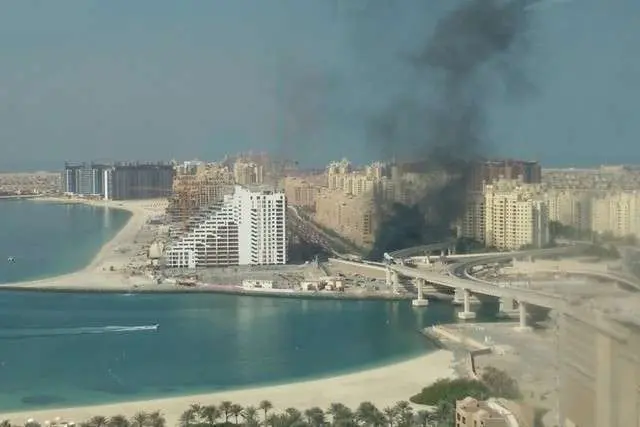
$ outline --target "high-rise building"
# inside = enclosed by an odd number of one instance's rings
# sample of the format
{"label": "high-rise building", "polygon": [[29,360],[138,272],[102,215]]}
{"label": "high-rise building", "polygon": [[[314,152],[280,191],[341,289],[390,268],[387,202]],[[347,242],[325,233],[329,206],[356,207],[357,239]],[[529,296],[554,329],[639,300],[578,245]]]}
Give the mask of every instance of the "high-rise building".
{"label": "high-rise building", "polygon": [[118,200],[137,199],[166,198],[171,194],[174,176],[175,173],[173,164],[159,163],[118,163],[108,172],[109,176],[106,182],[105,191],[109,199]]}
{"label": "high-rise building", "polygon": [[485,186],[484,195],[484,209],[485,229],[484,244],[501,249],[516,250],[524,246],[542,247],[550,242],[549,231],[548,207],[539,185],[523,183],[519,180],[499,180],[493,184]]}
{"label": "high-rise building", "polygon": [[85,163],[75,163],[65,162],[65,168],[63,174],[63,192],[73,194],[87,196],[104,196],[104,183],[105,171],[110,170],[112,166],[104,164],[93,163],[89,164]]}
{"label": "high-rise building", "polygon": [[640,192],[636,191],[618,191],[616,192],[607,192],[595,197],[592,201],[592,230],[599,233],[610,233],[616,237],[623,237],[631,235],[640,236]]}
{"label": "high-rise building", "polygon": [[322,187],[321,186],[306,179],[298,177],[286,177],[284,180],[284,190],[289,204],[294,206],[306,208],[315,212],[316,201],[321,192]]}
{"label": "high-rise building", "polygon": [[240,159],[233,164],[233,171],[236,184],[243,185],[259,185],[264,183],[264,167],[260,164],[253,162]]}
{"label": "high-rise building", "polygon": [[316,212],[313,218],[321,225],[336,232],[343,237],[359,246],[370,247],[374,242],[379,220],[374,204],[374,198],[370,195],[364,195],[356,196],[338,191],[325,190],[319,195],[316,202]]}
{"label": "high-rise building", "polygon": [[620,298],[609,298],[604,301],[591,299],[586,303],[577,303],[560,313],[558,324],[558,364],[560,427],[640,427],[640,320],[636,314],[640,301],[637,297],[631,295]]}
{"label": "high-rise building", "polygon": [[541,182],[541,167],[538,162],[508,159],[504,160],[489,160],[476,162],[472,165],[469,186],[469,191],[482,191],[484,185],[491,184],[499,179],[516,180],[520,179],[523,183],[532,184],[536,184]]}
{"label": "high-rise building", "polygon": [[286,240],[286,199],[284,193],[276,193],[269,191],[253,191],[236,185],[234,195],[226,195],[222,201],[205,210],[188,232],[170,244],[165,256],[167,267],[179,268],[212,267],[230,265],[262,265],[283,264],[287,263]]}
{"label": "high-rise building", "polygon": [[564,225],[570,226],[579,231],[586,231],[591,229],[592,225],[592,200],[593,196],[591,192],[585,191],[565,189],[549,189],[546,194],[546,198],[549,208],[549,220],[558,222]]}

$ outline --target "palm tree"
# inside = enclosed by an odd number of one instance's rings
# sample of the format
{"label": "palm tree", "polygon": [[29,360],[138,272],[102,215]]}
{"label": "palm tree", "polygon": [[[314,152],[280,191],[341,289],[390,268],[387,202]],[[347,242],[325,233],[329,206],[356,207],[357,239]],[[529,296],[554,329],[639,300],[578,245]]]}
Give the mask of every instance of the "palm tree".
{"label": "palm tree", "polygon": [[124,416],[122,415],[117,415],[110,417],[107,423],[107,427],[130,427],[131,422],[130,424],[129,420]]}
{"label": "palm tree", "polygon": [[436,417],[440,422],[449,423],[453,420],[455,409],[451,402],[444,400],[438,402],[437,407],[435,413]]}
{"label": "palm tree", "polygon": [[433,413],[429,411],[425,410],[420,410],[415,414],[414,419],[414,423],[420,426],[421,427],[427,427],[427,425],[434,421]]}
{"label": "palm tree", "polygon": [[12,424],[7,420],[2,420],[0,423],[0,427],[12,427]]}
{"label": "palm tree", "polygon": [[204,406],[198,403],[195,403],[190,405],[190,410],[197,416],[195,417],[199,417],[202,411],[203,407]]}
{"label": "palm tree", "polygon": [[307,419],[308,424],[314,427],[320,427],[324,426],[326,422],[326,418],[324,412],[321,408],[317,407],[313,407],[305,411],[305,415]]}
{"label": "palm tree", "polygon": [[225,423],[228,423],[228,420],[231,410],[233,404],[229,401],[222,401],[220,405],[220,410],[221,410],[223,414],[225,419]]}
{"label": "palm tree", "polygon": [[132,418],[131,422],[131,426],[134,427],[145,427],[148,416],[145,412],[137,412]]}
{"label": "palm tree", "polygon": [[377,407],[370,402],[367,401],[360,404],[356,411],[355,418],[356,416],[356,421],[361,423],[366,426],[372,426],[377,427],[385,425],[385,421],[384,414],[381,413]]}
{"label": "palm tree", "polygon": [[166,420],[160,411],[155,411],[149,414],[147,422],[148,422],[148,427],[166,427]]}
{"label": "palm tree", "polygon": [[273,413],[267,416],[265,420],[265,424],[266,426],[275,427],[282,427],[286,425],[286,423],[283,416]]}
{"label": "palm tree", "polygon": [[103,416],[98,415],[93,417],[88,421],[89,425],[93,427],[106,427],[107,425],[107,418]]}
{"label": "palm tree", "polygon": [[268,412],[272,409],[273,409],[273,404],[268,400],[262,400],[259,404],[259,408],[264,411],[264,421],[268,420],[267,419]]}
{"label": "palm tree", "polygon": [[287,408],[285,411],[286,420],[288,425],[293,425],[299,423],[302,419],[302,414],[298,409],[294,408]]}
{"label": "palm tree", "polygon": [[245,421],[245,424],[249,427],[254,427],[258,425],[257,416],[257,410],[256,408],[252,406],[247,406],[242,412],[242,416]]}
{"label": "palm tree", "polygon": [[238,424],[238,418],[241,414],[243,410],[243,408],[241,405],[237,404],[232,404],[229,412],[234,416],[235,420],[235,424]]}
{"label": "palm tree", "polygon": [[182,427],[190,427],[196,424],[198,420],[198,416],[191,407],[181,414],[179,422],[179,426]]}
{"label": "palm tree", "polygon": [[334,425],[340,425],[351,424],[353,420],[353,414],[351,410],[347,407],[341,403],[332,403],[327,411],[332,417]]}
{"label": "palm tree", "polygon": [[383,413],[385,417],[387,423],[389,427],[393,427],[395,423],[395,419],[397,414],[396,408],[388,407],[383,408]]}
{"label": "palm tree", "polygon": [[402,427],[410,427],[412,423],[413,419],[413,411],[409,402],[405,401],[400,401],[396,403],[395,408],[398,420],[398,425]]}
{"label": "palm tree", "polygon": [[212,427],[215,425],[217,420],[221,416],[221,411],[214,405],[208,405],[201,408],[200,413],[201,417],[205,419],[207,424]]}

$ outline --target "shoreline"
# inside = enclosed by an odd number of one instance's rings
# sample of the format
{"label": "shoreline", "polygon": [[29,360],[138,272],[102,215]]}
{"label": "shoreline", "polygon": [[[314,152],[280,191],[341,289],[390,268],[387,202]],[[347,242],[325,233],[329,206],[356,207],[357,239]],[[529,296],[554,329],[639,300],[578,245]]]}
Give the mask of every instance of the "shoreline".
{"label": "shoreline", "polygon": [[[32,292],[128,294],[200,294],[205,293],[230,295],[317,300],[405,301],[413,299],[411,295],[398,295],[386,293],[333,293],[298,291],[291,292],[267,291],[257,291],[229,285],[201,284],[196,287],[179,286],[174,283],[154,284],[152,278],[144,274],[132,274],[122,270],[132,261],[133,253],[140,251],[144,244],[136,242],[136,236],[142,229],[150,218],[163,214],[167,203],[165,199],[155,199],[128,201],[117,201],[54,197],[39,197],[31,200],[38,203],[79,204],[110,209],[116,209],[128,211],[131,215],[122,228],[107,242],[103,245],[90,262],[83,268],[73,272],[45,278],[0,284],[0,291]],[[127,248],[129,253],[117,253],[123,247]]]}
{"label": "shoreline", "polygon": [[6,420],[23,425],[29,418],[42,422],[60,417],[67,421],[82,422],[96,415],[106,416],[121,415],[129,417],[140,411],[150,412],[160,410],[166,418],[168,425],[176,425],[182,412],[188,409],[190,404],[218,404],[225,399],[244,406],[251,405],[257,406],[260,401],[265,399],[272,402],[276,411],[280,412],[291,406],[301,410],[317,406],[324,409],[334,402],[340,402],[354,409],[363,401],[369,401],[381,408],[392,405],[401,400],[407,400],[423,388],[442,378],[452,378],[456,376],[453,366],[454,358],[453,352],[443,349],[436,349],[423,355],[385,365],[333,376],[314,379],[307,379],[276,385],[268,385],[231,390],[180,396],[62,408],[54,408],[0,412],[0,420]]}
{"label": "shoreline", "polygon": [[70,291],[95,291],[101,288],[107,291],[126,291],[134,285],[127,280],[136,276],[129,277],[120,270],[130,262],[131,254],[116,252],[124,247],[130,250],[140,250],[142,245],[135,243],[136,236],[145,225],[149,219],[162,213],[166,204],[165,200],[154,199],[135,201],[115,201],[80,199],[72,199],[53,197],[40,197],[29,200],[37,203],[79,204],[110,209],[116,209],[129,212],[130,216],[122,228],[108,241],[99,250],[85,267],[73,272],[46,278],[0,284],[0,290],[31,291],[65,290]]}

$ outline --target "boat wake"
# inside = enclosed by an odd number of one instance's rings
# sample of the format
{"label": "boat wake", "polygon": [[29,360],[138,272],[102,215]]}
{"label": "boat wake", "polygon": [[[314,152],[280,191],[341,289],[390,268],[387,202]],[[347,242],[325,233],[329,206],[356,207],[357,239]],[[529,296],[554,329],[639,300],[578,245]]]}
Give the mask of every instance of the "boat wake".
{"label": "boat wake", "polygon": [[63,336],[67,336],[91,334],[125,333],[149,331],[156,331],[160,328],[158,324],[152,325],[130,326],[113,326],[91,327],[59,328],[5,329],[0,329],[0,339],[18,339]]}

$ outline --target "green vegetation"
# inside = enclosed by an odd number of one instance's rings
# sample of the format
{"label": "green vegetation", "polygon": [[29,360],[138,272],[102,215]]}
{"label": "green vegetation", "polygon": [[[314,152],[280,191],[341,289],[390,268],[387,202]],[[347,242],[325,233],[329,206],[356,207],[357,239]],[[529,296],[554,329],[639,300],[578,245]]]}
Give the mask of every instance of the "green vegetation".
{"label": "green vegetation", "polygon": [[[193,404],[180,415],[178,427],[228,427],[235,426],[258,427],[323,427],[327,426],[346,427],[370,426],[377,427],[446,427],[454,425],[455,409],[456,400],[460,400],[468,396],[483,400],[489,397],[520,398],[520,393],[517,383],[503,371],[492,367],[484,368],[480,381],[468,379],[443,379],[425,388],[418,394],[410,398],[413,403],[433,406],[434,410],[414,410],[408,401],[399,401],[394,405],[380,409],[370,402],[362,402],[354,411],[341,403],[333,403],[326,409],[315,407],[304,410],[289,407],[280,412],[274,411],[274,405],[268,400],[263,400],[256,406],[244,406],[228,401],[223,401],[216,405],[207,405]],[[129,418],[119,414],[108,418],[99,415],[79,424],[79,427],[167,427],[166,419],[160,411],[150,413],[140,412]],[[0,421],[0,427],[18,427],[7,421]],[[30,422],[23,427],[42,427],[38,422]]]}
{"label": "green vegetation", "polygon": [[487,366],[482,371],[481,380],[488,389],[489,393],[492,397],[500,397],[513,400],[519,399],[522,397],[516,380],[511,377],[504,371],[498,369],[491,366]]}
{"label": "green vegetation", "polygon": [[417,404],[434,406],[438,409],[432,414],[433,420],[439,422],[438,426],[451,426],[455,415],[455,405],[457,400],[461,400],[469,396],[481,400],[485,400],[491,397],[500,397],[514,400],[521,398],[521,394],[517,382],[505,372],[493,367],[486,367],[482,372],[481,381],[463,378],[451,379],[442,379],[425,388],[419,393],[411,397],[410,401]]}
{"label": "green vegetation", "polygon": [[[276,412],[272,403],[264,399],[259,405],[244,407],[226,400],[217,405],[208,405],[192,404],[180,417],[178,427],[228,427],[235,426],[258,427],[323,427],[327,426],[346,427],[368,426],[375,427],[428,427],[439,421],[438,412],[414,411],[408,401],[401,401],[392,406],[380,410],[370,402],[363,402],[354,411],[341,403],[333,403],[326,409],[315,407],[301,411],[295,408],[287,408],[281,412]],[[81,423],[79,427],[167,427],[166,421],[160,412],[146,413],[140,412],[130,418],[120,415],[110,417],[96,416],[85,422]],[[6,421],[1,421],[0,427],[18,427]],[[42,427],[36,422],[31,422],[23,427]],[[451,424],[434,424],[439,427]]]}
{"label": "green vegetation", "polygon": [[442,379],[427,387],[423,388],[421,392],[411,397],[410,401],[417,404],[429,405],[434,406],[443,401],[449,402],[455,405],[455,401],[470,396],[482,400],[487,398],[491,395],[489,389],[485,384],[480,381],[463,378],[455,379]]}

